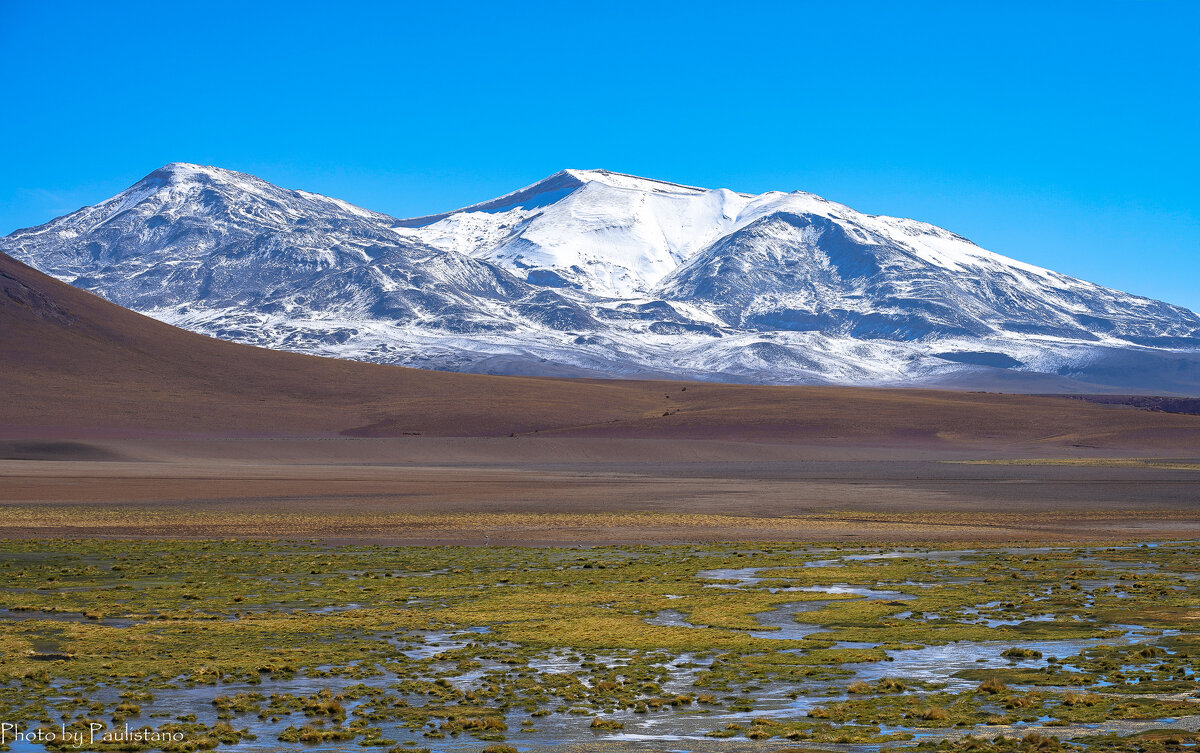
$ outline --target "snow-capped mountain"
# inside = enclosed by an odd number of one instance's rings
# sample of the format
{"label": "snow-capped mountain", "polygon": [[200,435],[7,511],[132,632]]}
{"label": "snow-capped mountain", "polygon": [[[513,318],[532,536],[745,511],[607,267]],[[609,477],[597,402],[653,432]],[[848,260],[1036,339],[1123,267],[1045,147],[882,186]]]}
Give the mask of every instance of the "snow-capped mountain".
{"label": "snow-capped mountain", "polygon": [[801,191],[755,195],[690,187],[599,170],[568,170],[498,199],[439,215],[402,220],[218,168],[172,163],[112,199],[0,240],[1,251],[107,299],[185,328],[248,343],[326,355],[453,370],[618,376],[665,376],[772,383],[947,384],[1036,389],[1098,388],[1194,393],[1200,384],[1200,316],[1186,309],[1102,287],[986,251],[950,231],[912,220],[868,215]]}

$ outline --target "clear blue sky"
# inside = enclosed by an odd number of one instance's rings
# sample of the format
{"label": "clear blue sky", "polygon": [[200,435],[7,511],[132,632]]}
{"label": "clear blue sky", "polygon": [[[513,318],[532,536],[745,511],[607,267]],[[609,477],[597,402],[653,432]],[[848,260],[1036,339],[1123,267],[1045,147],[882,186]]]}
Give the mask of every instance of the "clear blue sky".
{"label": "clear blue sky", "polygon": [[0,234],[35,224],[116,193],[167,161],[190,161],[250,172],[283,186],[317,191],[400,217],[431,213],[494,197],[566,167],[603,168],[692,184],[749,191],[804,189],[868,212],[914,217],[945,226],[992,250],[1111,286],[1200,310],[1200,2],[802,2],[308,3],[304,2],[84,3],[0,0]]}

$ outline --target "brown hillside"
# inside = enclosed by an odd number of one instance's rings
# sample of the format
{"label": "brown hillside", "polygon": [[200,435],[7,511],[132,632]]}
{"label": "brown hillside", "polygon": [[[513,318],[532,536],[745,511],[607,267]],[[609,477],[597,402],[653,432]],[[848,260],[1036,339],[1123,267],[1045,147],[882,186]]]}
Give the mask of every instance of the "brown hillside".
{"label": "brown hillside", "polygon": [[6,396],[0,408],[0,433],[11,437],[34,436],[380,436],[501,436],[532,433],[578,436],[767,440],[806,443],[932,444],[1045,444],[1148,448],[1200,446],[1200,417],[1159,413],[1059,398],[941,391],[819,387],[768,387],[695,383],[516,378],[434,372],[306,356],[232,344],[180,330],[109,303],[0,255],[0,383]]}

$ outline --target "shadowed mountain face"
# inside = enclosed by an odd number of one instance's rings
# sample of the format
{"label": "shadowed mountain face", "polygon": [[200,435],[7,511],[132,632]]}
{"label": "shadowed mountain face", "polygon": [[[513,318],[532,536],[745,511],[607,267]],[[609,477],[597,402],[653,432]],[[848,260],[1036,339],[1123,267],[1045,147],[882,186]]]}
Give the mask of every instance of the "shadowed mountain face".
{"label": "shadowed mountain face", "polygon": [[991,253],[946,230],[920,222],[864,214],[809,194],[771,192],[757,196],[689,187],[596,170],[563,172],[505,197],[444,214],[403,221],[314,194],[282,189],[250,176],[210,167],[174,163],[107,201],[0,240],[0,249],[62,280],[163,321],[228,340],[314,354],[447,370],[526,374],[668,377],[737,382],[985,387],[1021,391],[1200,393],[1200,316],[1186,309],[1104,288]]}
{"label": "shadowed mountain face", "polygon": [[[522,378],[448,373],[307,356],[235,344],[184,331],[111,304],[0,255],[0,331],[6,333],[0,355],[0,438],[28,441],[136,437],[398,437],[405,436],[633,439],[695,439],[942,449],[1013,447],[1075,447],[1158,449],[1193,447],[1200,441],[1200,418],[1050,397],[839,387],[776,387],[674,382]],[[21,444],[15,457],[48,452],[43,444]]]}

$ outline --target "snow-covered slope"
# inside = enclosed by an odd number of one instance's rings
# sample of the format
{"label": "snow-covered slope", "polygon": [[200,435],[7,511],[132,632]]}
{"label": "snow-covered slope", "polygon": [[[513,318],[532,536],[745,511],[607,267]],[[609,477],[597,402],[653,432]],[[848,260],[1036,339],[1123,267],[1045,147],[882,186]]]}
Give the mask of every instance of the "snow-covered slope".
{"label": "snow-covered slope", "polygon": [[315,194],[284,190],[248,175],[210,167],[173,163],[105,202],[0,240],[0,250],[123,305],[187,328],[245,342],[320,354],[446,369],[549,374],[654,375],[774,383],[815,382],[906,384],[1000,385],[1015,389],[1099,388],[1190,392],[1200,386],[1200,317],[1186,309],[1104,288],[986,251],[947,230],[911,220],[869,215],[803,192],[752,195],[680,185],[599,170],[567,170],[506,196],[442,215],[400,220]]}

